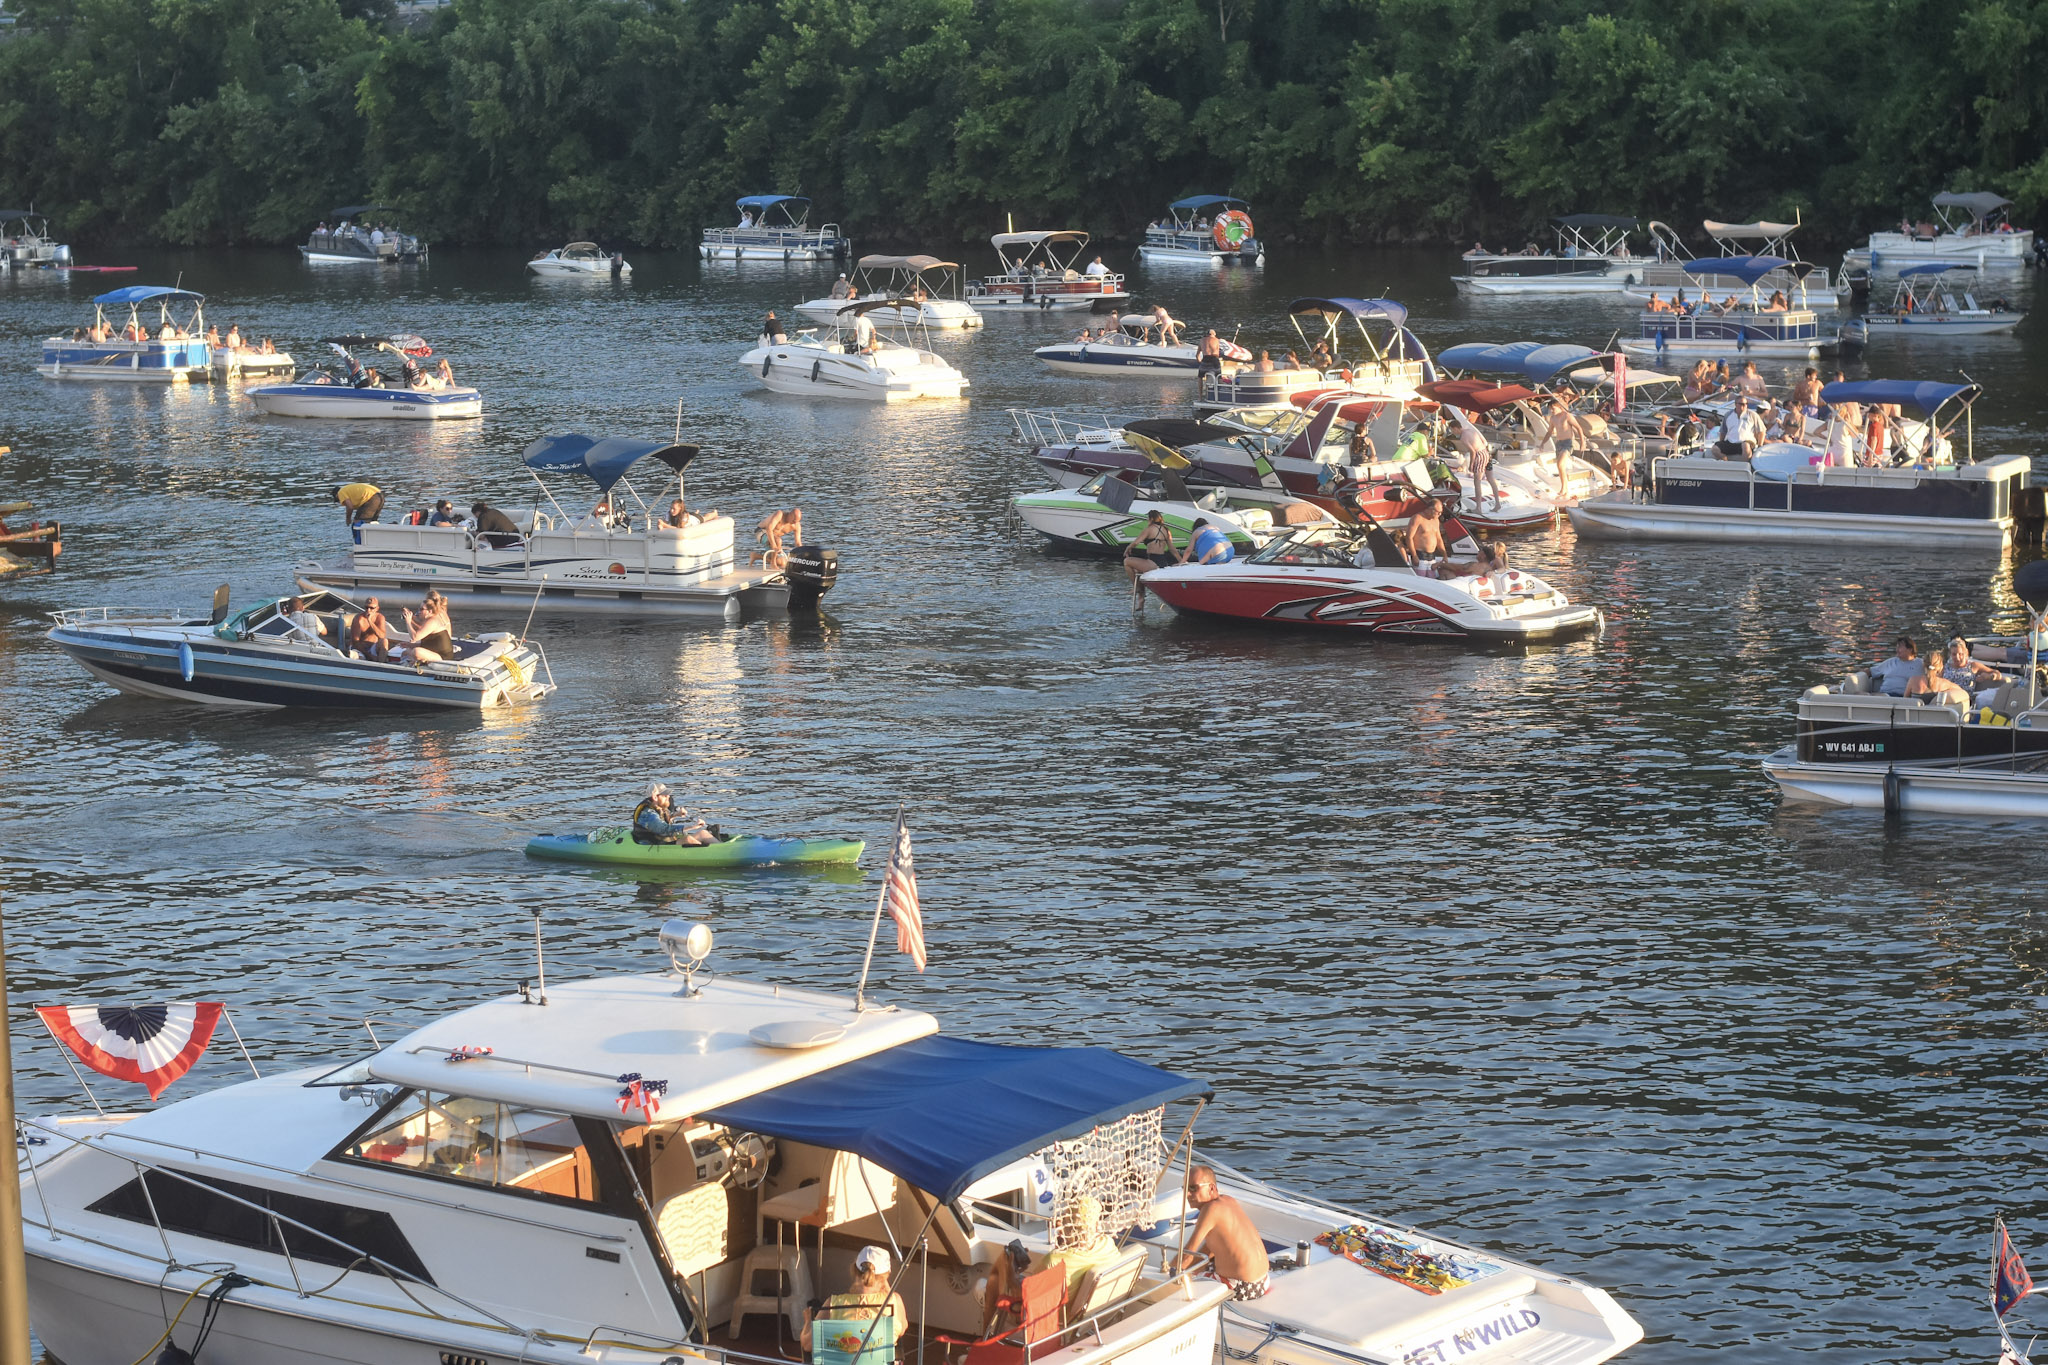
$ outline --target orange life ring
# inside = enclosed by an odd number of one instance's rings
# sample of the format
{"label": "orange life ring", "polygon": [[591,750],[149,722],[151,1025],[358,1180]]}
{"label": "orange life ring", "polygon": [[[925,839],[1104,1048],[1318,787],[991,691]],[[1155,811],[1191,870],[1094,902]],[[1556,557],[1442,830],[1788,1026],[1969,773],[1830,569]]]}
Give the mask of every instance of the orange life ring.
{"label": "orange life ring", "polygon": [[1244,211],[1232,209],[1217,215],[1212,225],[1212,237],[1219,250],[1235,252],[1254,236],[1254,228],[1252,218]]}

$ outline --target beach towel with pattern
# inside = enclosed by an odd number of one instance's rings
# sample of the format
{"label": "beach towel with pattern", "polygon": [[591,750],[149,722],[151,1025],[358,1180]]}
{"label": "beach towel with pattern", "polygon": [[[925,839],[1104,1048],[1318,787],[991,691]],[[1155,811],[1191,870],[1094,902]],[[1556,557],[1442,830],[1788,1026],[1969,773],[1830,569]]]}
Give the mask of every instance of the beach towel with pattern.
{"label": "beach towel with pattern", "polygon": [[1460,1288],[1500,1272],[1501,1268],[1451,1247],[1392,1230],[1365,1224],[1353,1224],[1318,1235],[1314,1242],[1382,1276],[1429,1295],[1439,1295],[1447,1289]]}

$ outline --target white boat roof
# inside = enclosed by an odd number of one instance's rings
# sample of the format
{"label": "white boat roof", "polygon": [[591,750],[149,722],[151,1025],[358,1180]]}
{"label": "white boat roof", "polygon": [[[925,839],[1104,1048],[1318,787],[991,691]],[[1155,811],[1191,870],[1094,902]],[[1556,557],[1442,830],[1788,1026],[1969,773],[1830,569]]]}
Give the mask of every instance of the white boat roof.
{"label": "white boat roof", "polygon": [[860,269],[907,269],[918,273],[938,267],[957,269],[958,263],[923,254],[903,256],[877,254],[860,257],[856,264]]}
{"label": "white boat roof", "polygon": [[1718,239],[1733,240],[1782,238],[1797,230],[1800,224],[1775,223],[1762,221],[1746,224],[1734,224],[1705,220],[1703,226],[1710,235]]}
{"label": "white boat roof", "polygon": [[[545,1007],[516,995],[495,999],[434,1021],[381,1050],[367,1062],[372,1075],[391,1083],[608,1120],[619,1119],[620,1077],[633,1073],[668,1085],[659,1107],[679,1115],[704,1112],[939,1031],[934,1016],[890,1007],[857,1012],[848,997],[724,978],[699,980],[700,994],[684,997],[680,973],[608,977],[550,986]],[[492,1054],[453,1062],[450,1056],[462,1049],[491,1048]]]}
{"label": "white boat roof", "polygon": [[991,238],[991,244],[998,248],[1021,245],[1031,246],[1054,240],[1073,240],[1085,243],[1089,238],[1089,234],[1083,230],[1066,229],[1062,230],[1041,230],[995,234]]}

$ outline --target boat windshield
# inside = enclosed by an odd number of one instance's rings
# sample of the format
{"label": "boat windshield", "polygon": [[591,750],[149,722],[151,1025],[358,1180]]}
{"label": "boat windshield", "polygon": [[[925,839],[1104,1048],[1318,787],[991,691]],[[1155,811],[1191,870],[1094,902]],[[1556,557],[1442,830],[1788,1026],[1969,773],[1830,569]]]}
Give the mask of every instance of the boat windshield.
{"label": "boat windshield", "polygon": [[413,1091],[407,1093],[330,1155],[337,1159],[482,1185],[506,1191],[593,1203],[601,1202],[590,1155],[576,1118],[514,1104],[446,1094]]}
{"label": "boat windshield", "polygon": [[1355,553],[1345,532],[1329,527],[1315,527],[1273,540],[1250,557],[1249,563],[1292,566],[1354,567]]}

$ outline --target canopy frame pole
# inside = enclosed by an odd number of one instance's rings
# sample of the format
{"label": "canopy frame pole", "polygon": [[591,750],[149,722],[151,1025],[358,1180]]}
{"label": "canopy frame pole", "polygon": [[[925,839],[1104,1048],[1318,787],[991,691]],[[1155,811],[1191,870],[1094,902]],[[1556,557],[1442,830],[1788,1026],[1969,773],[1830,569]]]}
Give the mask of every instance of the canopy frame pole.
{"label": "canopy frame pole", "polygon": [[[888,1300],[897,1294],[901,1279],[910,1266],[907,1258],[899,1258],[881,1304],[876,1308],[876,1317],[871,1320],[858,1348],[852,1354],[855,1359],[861,1358],[868,1349],[873,1335],[888,1310]],[[946,1201],[934,1198],[933,1206],[912,1240],[913,1244],[923,1243],[940,1209],[947,1206]],[[920,1318],[919,1327],[920,1338],[919,1347],[921,1357],[923,1349],[924,1323]],[[883,1221],[885,1228],[888,1221],[884,1217]],[[928,1271],[928,1253],[925,1265]],[[1029,1343],[1026,1347],[1028,1359]]]}
{"label": "canopy frame pole", "polygon": [[[1178,1274],[1181,1269],[1179,1262],[1185,1256],[1188,1231],[1187,1219],[1188,1205],[1187,1185],[1191,1179],[1196,1155],[1192,1135],[1193,1128],[1207,1101],[1198,1098],[1195,1111],[1190,1117],[1184,1129],[1182,1140],[1186,1146],[1181,1187],[1181,1215],[1178,1229],[1174,1265],[1166,1268],[1170,1273]],[[1182,1143],[1177,1141],[1175,1151],[1179,1151]],[[1169,1159],[1169,1170],[1171,1165],[1171,1153]]]}
{"label": "canopy frame pole", "polygon": [[[855,1013],[862,1013],[868,1008],[864,994],[865,985],[870,971],[881,918],[888,891],[888,866],[886,862],[871,926],[860,978],[856,988]],[[903,804],[899,799],[899,807],[890,846],[890,856],[892,860],[902,833]]]}
{"label": "canopy frame pole", "polygon": [[261,1079],[261,1074],[233,1020],[231,1011],[223,1004],[222,1017],[227,1023],[245,1062],[256,1079]]}

